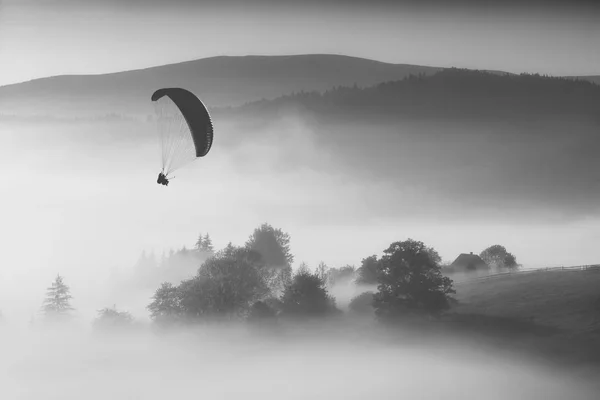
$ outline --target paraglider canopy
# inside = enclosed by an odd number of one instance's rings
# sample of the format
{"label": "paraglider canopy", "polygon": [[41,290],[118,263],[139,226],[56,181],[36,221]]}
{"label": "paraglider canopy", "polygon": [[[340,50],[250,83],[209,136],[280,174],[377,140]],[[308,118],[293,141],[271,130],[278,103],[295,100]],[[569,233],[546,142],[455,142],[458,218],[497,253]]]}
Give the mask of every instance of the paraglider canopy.
{"label": "paraglider canopy", "polygon": [[154,103],[157,117],[157,125],[162,156],[162,171],[167,175],[197,158],[206,156],[211,148],[213,140],[213,124],[207,108],[193,93],[181,88],[163,88],[154,92],[151,99]]}

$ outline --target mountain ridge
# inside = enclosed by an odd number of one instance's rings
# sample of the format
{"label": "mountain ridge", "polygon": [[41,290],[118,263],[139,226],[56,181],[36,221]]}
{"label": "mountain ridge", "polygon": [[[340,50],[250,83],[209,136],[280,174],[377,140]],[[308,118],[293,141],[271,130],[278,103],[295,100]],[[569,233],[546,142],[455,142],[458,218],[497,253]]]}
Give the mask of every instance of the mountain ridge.
{"label": "mountain ridge", "polygon": [[0,107],[4,113],[25,114],[38,114],[41,110],[62,115],[66,112],[101,113],[118,112],[123,106],[137,113],[145,113],[150,105],[150,96],[156,88],[174,86],[185,87],[199,95],[206,103],[216,107],[241,105],[249,101],[273,97],[301,90],[325,90],[331,87],[356,84],[366,86],[385,81],[399,79],[412,73],[436,73],[440,68],[387,63],[348,56],[326,55],[298,55],[292,56],[220,56],[135,70],[93,75],[61,75],[0,87]]}
{"label": "mountain ridge", "polygon": [[[185,87],[197,94],[210,108],[235,107],[259,100],[272,99],[300,91],[324,91],[337,87],[368,87],[387,82],[401,80],[411,75],[429,76],[450,68],[403,64],[396,64],[352,56],[329,54],[301,54],[276,56],[262,55],[230,56],[217,56],[131,70],[89,75],[73,74],[41,78],[0,87],[0,115],[31,116],[86,117],[118,113],[142,116],[152,113],[151,94],[159,87]],[[482,70],[496,75],[516,75],[510,73],[493,70]],[[589,76],[586,80],[594,80],[597,76]]]}

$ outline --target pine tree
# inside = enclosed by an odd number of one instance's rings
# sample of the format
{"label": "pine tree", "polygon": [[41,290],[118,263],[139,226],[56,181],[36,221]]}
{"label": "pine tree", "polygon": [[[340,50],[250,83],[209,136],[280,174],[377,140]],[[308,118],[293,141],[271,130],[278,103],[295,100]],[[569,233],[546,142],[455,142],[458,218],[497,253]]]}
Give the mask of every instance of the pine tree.
{"label": "pine tree", "polygon": [[69,315],[69,311],[75,310],[71,306],[70,301],[72,297],[70,294],[70,288],[64,283],[63,278],[58,274],[51,287],[47,289],[46,298],[43,305],[42,310],[46,317],[54,319],[59,318],[63,318]]}
{"label": "pine tree", "polygon": [[323,262],[320,262],[317,268],[316,272],[317,276],[325,282],[327,281],[329,267]]}
{"label": "pine tree", "polygon": [[208,233],[204,236],[202,244],[202,249],[204,252],[213,253],[214,253],[214,249],[211,238],[210,237]]}
{"label": "pine tree", "polygon": [[217,255],[220,257],[224,257],[231,256],[233,255],[237,247],[233,246],[232,242],[229,242],[226,246],[226,247],[219,251]]}
{"label": "pine tree", "polygon": [[204,239],[201,233],[200,233],[197,240],[195,244],[195,249],[200,252],[201,251],[203,250],[204,243]]}
{"label": "pine tree", "polygon": [[301,262],[297,270],[297,274],[301,274],[310,273],[310,269],[307,263],[303,262]]}

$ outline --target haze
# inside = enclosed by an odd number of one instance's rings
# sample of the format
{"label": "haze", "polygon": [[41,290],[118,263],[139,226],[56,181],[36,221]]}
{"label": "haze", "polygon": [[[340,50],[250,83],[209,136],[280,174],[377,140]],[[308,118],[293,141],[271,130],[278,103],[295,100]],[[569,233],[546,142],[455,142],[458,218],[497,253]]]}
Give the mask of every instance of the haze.
{"label": "haze", "polygon": [[[381,331],[366,331],[358,324],[350,331],[342,326],[323,326],[315,329],[285,330],[265,337],[241,327],[205,328],[201,330],[180,332],[158,337],[143,332],[93,336],[84,328],[63,332],[28,333],[4,332],[0,337],[0,370],[6,379],[0,389],[0,395],[7,399],[88,399],[92,400],[141,398],[150,399],[195,396],[224,398],[271,399],[279,398],[302,399],[309,397],[321,399],[407,398],[436,399],[443,397],[453,400],[477,398],[494,399],[594,399],[595,387],[577,377],[517,357],[498,354],[491,357],[478,348],[455,339],[446,339],[441,343],[406,332],[398,332],[393,336]],[[433,375],[437,379],[437,385],[427,384]]]}
{"label": "haze", "polygon": [[[591,264],[597,261],[598,214],[581,213],[569,198],[546,209],[528,191],[500,201],[490,200],[486,192],[474,191],[467,200],[472,204],[467,208],[448,189],[438,171],[464,167],[451,161],[436,140],[403,135],[400,164],[387,163],[400,171],[411,171],[411,165],[421,165],[425,154],[437,154],[437,168],[420,167],[405,178],[398,174],[374,180],[360,161],[361,154],[343,161],[300,114],[292,113],[257,129],[225,120],[217,121],[217,136],[211,154],[174,173],[176,177],[168,188],[155,184],[160,162],[155,126],[149,123],[105,122],[57,123],[3,122],[0,165],[8,173],[0,190],[7,212],[0,233],[4,247],[0,299],[5,304],[18,300],[18,309],[5,308],[4,313],[29,316],[37,311],[45,289],[57,273],[67,276],[72,287],[82,315],[92,316],[100,302],[112,301],[106,291],[111,274],[127,274],[143,251],[160,253],[185,246],[192,248],[199,232],[209,232],[218,250],[230,241],[241,246],[255,228],[265,221],[290,233],[296,266],[303,261],[314,267],[322,260],[331,266],[358,265],[364,257],[380,253],[389,243],[411,237],[437,248],[444,260],[451,261],[462,252],[479,252],[491,244],[501,243],[512,251],[525,268],[561,265]],[[138,297],[135,307],[142,312],[151,290]],[[484,185],[488,178],[473,176],[473,187]],[[455,184],[470,186],[455,175]],[[350,135],[350,129],[342,126],[341,132]],[[546,191],[542,182],[538,190]]]}
{"label": "haze", "polygon": [[[313,269],[322,261],[330,267],[359,266],[363,258],[380,254],[393,242],[414,238],[437,250],[445,263],[464,253],[476,253],[500,243],[516,256],[521,269],[598,263],[600,235],[600,143],[598,136],[600,120],[585,100],[600,98],[597,89],[564,83],[564,99],[576,98],[573,108],[557,114],[526,108],[516,117],[505,109],[482,109],[480,119],[457,115],[436,119],[446,105],[434,101],[406,117],[384,108],[361,120],[359,107],[352,109],[343,94],[312,114],[301,107],[280,107],[277,97],[305,90],[326,90],[359,82],[361,87],[405,79],[411,73],[422,73],[419,82],[448,67],[572,76],[600,74],[600,8],[592,2],[556,2],[539,9],[539,2],[457,2],[329,1],[55,0],[0,0],[0,86],[0,102],[0,196],[4,212],[0,227],[0,399],[163,399],[167,398],[320,399],[597,399],[597,370],[585,365],[550,363],[551,355],[534,356],[536,338],[495,331],[496,347],[473,331],[460,335],[442,331],[430,335],[407,326],[391,328],[348,312],[349,300],[373,286],[336,284],[329,289],[343,313],[318,324],[288,322],[266,331],[249,324],[206,325],[167,332],[154,330],[147,307],[158,285],[135,280],[135,266],[142,253],[157,256],[194,245],[199,234],[210,234],[215,249],[244,244],[253,230],[265,222],[290,234],[295,270],[303,261]],[[167,188],[156,183],[161,166],[156,127],[151,120],[150,91],[166,85],[189,86],[214,111],[215,139],[209,154],[177,171]],[[75,320],[63,330],[42,329],[38,319],[45,292],[59,273],[72,291]],[[113,306],[131,313],[136,321],[129,331],[101,333],[90,328],[100,309]],[[577,304],[583,333],[592,314],[590,293]],[[311,54],[305,57],[219,57],[172,66],[167,64],[200,57]],[[551,84],[540,82],[513,85],[543,95]],[[243,108],[226,108],[269,97],[248,116]],[[557,337],[557,355],[574,336],[567,330]],[[372,92],[373,110],[388,91]],[[130,71],[91,79],[84,75]],[[34,78],[79,74],[18,84]],[[482,322],[506,327],[493,316]],[[499,343],[515,340],[512,353]],[[519,315],[535,325],[528,309]],[[187,276],[179,270],[174,286]],[[418,87],[414,98],[428,98]],[[365,57],[360,60],[321,54]],[[200,265],[188,266],[190,278]],[[476,77],[474,87],[490,78]]]}
{"label": "haze", "polygon": [[510,72],[533,72],[557,75],[591,75],[599,73],[600,55],[596,47],[600,36],[600,8],[592,1],[517,2],[427,1],[423,2],[401,1],[332,1],[320,2],[224,1],[156,0],[150,1],[74,0],[3,0],[0,6],[0,64],[2,68],[0,85],[53,75],[102,73],[133,69],[219,55],[343,54],[395,63],[502,70]]}

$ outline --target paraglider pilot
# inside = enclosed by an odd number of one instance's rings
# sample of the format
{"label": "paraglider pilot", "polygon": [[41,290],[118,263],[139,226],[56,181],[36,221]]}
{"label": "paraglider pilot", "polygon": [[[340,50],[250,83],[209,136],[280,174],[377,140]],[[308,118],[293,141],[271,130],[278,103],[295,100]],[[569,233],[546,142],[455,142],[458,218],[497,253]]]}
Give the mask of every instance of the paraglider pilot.
{"label": "paraglider pilot", "polygon": [[169,181],[166,176],[163,172],[160,172],[158,176],[157,183],[160,184],[167,186],[168,186],[169,182]]}

